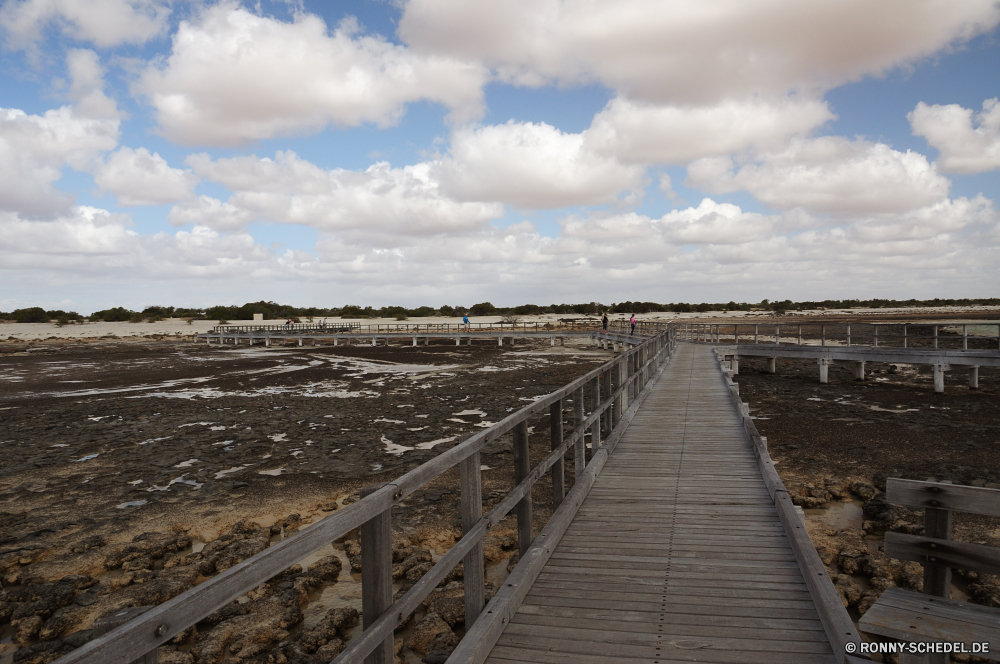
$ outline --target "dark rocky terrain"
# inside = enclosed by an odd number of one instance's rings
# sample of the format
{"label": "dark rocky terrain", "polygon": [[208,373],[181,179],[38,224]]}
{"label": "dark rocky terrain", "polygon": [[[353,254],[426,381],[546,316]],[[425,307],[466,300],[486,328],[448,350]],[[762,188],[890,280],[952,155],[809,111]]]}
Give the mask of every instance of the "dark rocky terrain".
{"label": "dark rocky terrain", "polygon": [[[562,348],[541,340],[500,348],[486,341],[472,345],[233,348],[170,341],[3,344],[0,373],[0,661],[46,663],[89,639],[92,622],[121,608],[159,604],[355,500],[362,486],[395,478],[454,445],[458,437],[487,425],[608,359],[611,354],[588,348],[582,339]],[[360,601],[358,534],[353,532],[196,625],[160,650],[160,662],[329,662],[357,630]],[[393,509],[396,589],[409,588],[460,535],[457,468]],[[463,605],[460,568],[446,580],[398,637],[400,660],[440,659],[462,632]],[[492,444],[484,453],[484,507],[492,507],[514,486],[509,439]],[[516,546],[513,527],[504,522],[486,540],[489,588],[502,581]],[[537,528],[551,512],[551,490],[541,482],[535,492]],[[549,448],[546,434],[533,437],[532,457],[542,458]]]}

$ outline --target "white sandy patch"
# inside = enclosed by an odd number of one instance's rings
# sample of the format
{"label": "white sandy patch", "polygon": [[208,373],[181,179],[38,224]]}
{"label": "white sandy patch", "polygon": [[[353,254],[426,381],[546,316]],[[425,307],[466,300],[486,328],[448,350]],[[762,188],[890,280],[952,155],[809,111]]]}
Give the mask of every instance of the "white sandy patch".
{"label": "white sandy patch", "polygon": [[475,409],[470,410],[465,410],[458,412],[452,414],[458,416],[477,415],[483,418],[487,414],[481,410]]}
{"label": "white sandy patch", "polygon": [[240,466],[235,466],[228,469],[219,471],[214,475],[214,479],[218,480],[230,474],[235,473],[250,467],[251,464],[247,464]]}
{"label": "white sandy patch", "polygon": [[386,447],[386,453],[399,456],[406,452],[414,449],[415,448],[396,444],[384,435],[381,436],[381,441]]}
{"label": "white sandy patch", "polygon": [[93,454],[87,455],[79,459],[73,460],[70,462],[82,462],[90,460],[95,458],[99,456],[99,453],[95,453]]}
{"label": "white sandy patch", "polygon": [[284,466],[280,468],[271,470],[258,471],[258,474],[262,475],[273,476],[278,476],[282,474],[285,469]]}
{"label": "white sandy patch", "polygon": [[451,442],[457,439],[457,436],[452,436],[450,437],[444,438],[417,444],[417,449],[425,450],[429,450],[436,446],[440,444]]}
{"label": "white sandy patch", "polygon": [[174,468],[184,468],[191,467],[195,463],[199,463],[201,460],[194,458],[196,459],[190,459],[175,465]]}
{"label": "white sandy patch", "polygon": [[373,420],[373,423],[382,423],[401,424],[405,424],[406,422],[401,420],[397,420],[384,418],[380,418]]}
{"label": "white sandy patch", "polygon": [[168,436],[166,437],[153,438],[143,441],[139,442],[138,445],[144,445],[161,441],[171,439],[173,436]]}
{"label": "white sandy patch", "polygon": [[278,434],[274,434],[267,436],[274,442],[287,442],[287,433],[279,433]]}

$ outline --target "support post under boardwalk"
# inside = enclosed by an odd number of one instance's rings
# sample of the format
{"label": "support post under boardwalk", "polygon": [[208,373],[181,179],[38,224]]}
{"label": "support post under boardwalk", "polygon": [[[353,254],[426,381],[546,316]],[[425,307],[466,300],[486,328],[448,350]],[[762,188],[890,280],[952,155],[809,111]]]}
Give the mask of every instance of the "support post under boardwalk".
{"label": "support post under boardwalk", "polygon": [[854,363],[854,378],[857,380],[865,380],[865,361],[859,361]]}
{"label": "support post under boardwalk", "polygon": [[829,367],[832,361],[826,358],[821,358],[818,360],[819,372],[819,381],[822,385],[828,383],[828,377]]}
{"label": "support post under boardwalk", "polygon": [[[485,606],[484,584],[485,578],[483,540],[479,541],[463,558],[464,576],[465,626],[469,629]],[[482,517],[482,491],[480,454],[477,452],[461,462],[461,514],[463,534],[468,533]]]}
{"label": "support post under boardwalk", "polygon": [[[392,559],[390,510],[386,510],[361,525],[362,593],[363,627],[367,630],[392,604]],[[365,664],[394,664],[394,637],[390,634],[385,641],[373,650],[364,660]],[[361,489],[361,499],[382,488],[383,484],[372,484]]]}
{"label": "support post under boardwalk", "polygon": [[933,367],[934,391],[938,393],[942,393],[945,391],[944,372],[950,368],[950,366],[945,364],[934,364]]}
{"label": "support post under boardwalk", "polygon": [[[520,484],[530,472],[529,441],[527,422],[523,421],[514,426],[513,433],[514,479],[515,485]],[[519,556],[523,557],[527,551],[533,538],[532,511],[532,500],[531,491],[517,503],[515,508],[517,520]]]}
{"label": "support post under boardwalk", "polygon": [[[556,449],[563,443],[563,429],[562,414],[563,400],[558,400],[550,405],[550,438],[552,451]],[[553,509],[557,508],[565,496],[565,475],[564,458],[560,457],[553,465],[551,469],[551,478],[553,497]]]}
{"label": "support post under boardwalk", "polygon": [[979,385],[979,366],[970,366],[969,369],[969,389],[978,389]]}

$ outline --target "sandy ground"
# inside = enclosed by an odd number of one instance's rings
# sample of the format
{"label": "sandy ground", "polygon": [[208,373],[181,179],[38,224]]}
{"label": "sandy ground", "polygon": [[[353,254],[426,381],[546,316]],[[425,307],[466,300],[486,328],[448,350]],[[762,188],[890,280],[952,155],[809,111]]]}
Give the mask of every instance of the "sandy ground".
{"label": "sandy ground", "polygon": [[[376,347],[230,348],[178,342],[108,340],[87,344],[51,345],[42,353],[10,353],[0,360],[0,515],[0,656],[20,662],[47,662],[83,641],[93,620],[123,607],[160,603],[356,499],[361,486],[394,478],[456,444],[458,437],[487,426],[611,357],[578,339],[552,348],[546,339],[499,348],[494,344]],[[240,605],[250,612],[210,617],[184,639],[161,650],[161,662],[328,662],[353,628],[341,610],[360,609],[355,534],[317,554]],[[457,471],[451,471],[393,510],[398,591],[413,583],[459,535]],[[401,635],[406,661],[417,662],[434,640],[420,637],[435,628],[439,647],[461,632],[461,582],[453,579]],[[491,507],[514,486],[509,437],[484,450],[484,507]],[[491,584],[501,583],[517,543],[509,523],[492,530],[487,543]],[[551,511],[551,489],[546,480],[535,489],[537,528]],[[532,457],[541,458],[548,451],[548,420],[533,423]],[[253,633],[252,650],[235,635]],[[446,617],[428,621],[429,612]]]}

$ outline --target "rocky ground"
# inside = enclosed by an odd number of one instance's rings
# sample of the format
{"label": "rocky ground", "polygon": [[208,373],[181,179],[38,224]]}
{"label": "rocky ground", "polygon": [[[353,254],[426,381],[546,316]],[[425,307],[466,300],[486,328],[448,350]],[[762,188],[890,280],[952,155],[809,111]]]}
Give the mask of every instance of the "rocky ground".
{"label": "rocky ground", "polygon": [[[816,361],[778,360],[777,374],[767,373],[766,359],[743,358],[737,379],[742,399],[749,403],[759,432],[768,439],[769,452],[793,500],[806,510],[808,531],[844,602],[858,619],[888,586],[922,589],[922,568],[919,563],[887,559],[882,551],[885,531],[923,534],[923,513],[887,504],[884,493],[886,478],[947,481],[951,483],[1000,489],[1000,369],[980,368],[980,390],[969,390],[965,371],[947,373],[945,394],[934,393],[930,367],[867,363],[867,380],[856,380],[848,363],[831,366],[829,384],[819,384]],[[954,575],[953,597],[1000,608],[1000,577],[961,570]],[[1000,519],[956,513],[953,538],[961,541],[1000,546]]]}
{"label": "rocky ground", "polygon": [[[547,339],[500,348],[486,341],[471,345],[249,348],[199,345],[166,339],[139,341],[0,341],[0,631],[0,662],[47,663],[89,639],[94,620],[124,608],[159,604],[355,500],[362,486],[395,478],[456,444],[459,437],[486,426],[610,358],[580,340],[551,348]],[[354,531],[186,631],[159,650],[164,664],[215,662],[298,663],[328,662],[359,629],[360,589],[358,533]],[[395,589],[400,592],[412,585],[460,536],[458,474],[454,469],[393,509]],[[464,610],[460,567],[440,586],[397,637],[399,661],[441,662],[463,632]],[[493,507],[513,486],[511,444],[501,438],[483,452],[484,508]],[[487,537],[488,591],[502,580],[517,555],[514,525],[503,523]],[[534,492],[536,527],[542,526],[551,510],[551,490],[543,481]],[[546,435],[533,437],[532,456],[540,460],[549,447]]]}

